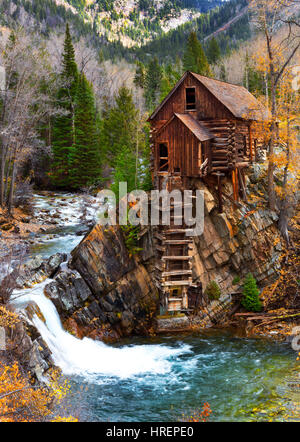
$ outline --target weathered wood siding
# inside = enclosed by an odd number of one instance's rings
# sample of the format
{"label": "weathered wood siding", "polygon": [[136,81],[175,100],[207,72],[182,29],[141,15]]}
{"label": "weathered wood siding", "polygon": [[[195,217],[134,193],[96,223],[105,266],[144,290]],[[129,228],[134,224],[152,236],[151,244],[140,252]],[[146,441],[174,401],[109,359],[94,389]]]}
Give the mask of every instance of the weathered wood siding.
{"label": "weathered wood siding", "polygon": [[[187,76],[178,88],[153,119],[153,123],[155,127],[159,127],[161,124],[161,120],[166,121],[170,119],[174,113],[188,113],[199,120],[208,118],[221,119],[229,119],[233,117],[230,111],[226,109],[224,105],[217,100],[211,93],[192,76],[189,73]],[[196,90],[196,111],[186,111],[185,104],[185,88],[194,86]]]}
{"label": "weathered wood siding", "polygon": [[[182,176],[198,176],[199,172],[199,164],[198,159],[200,142],[179,119],[175,118],[156,135],[154,144],[156,151],[156,170],[158,170],[159,158],[159,143],[168,143],[169,163],[169,172],[173,173],[177,171]],[[206,143],[206,151],[208,149],[207,142]],[[203,142],[203,146],[205,146]]]}

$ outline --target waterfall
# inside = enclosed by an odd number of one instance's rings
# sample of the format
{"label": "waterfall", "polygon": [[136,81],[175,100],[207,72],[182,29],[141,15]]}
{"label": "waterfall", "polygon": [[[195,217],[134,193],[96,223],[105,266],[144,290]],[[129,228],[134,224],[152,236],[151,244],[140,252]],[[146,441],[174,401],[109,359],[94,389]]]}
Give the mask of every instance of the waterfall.
{"label": "waterfall", "polygon": [[[95,341],[89,338],[78,339],[63,329],[58,313],[52,301],[44,295],[44,287],[52,280],[48,279],[32,288],[21,290],[15,290],[12,297],[12,304],[26,315],[28,320],[35,326],[50,349],[55,364],[60,367],[65,374],[72,375],[80,375],[86,377],[97,374],[122,378],[127,378],[145,373],[162,374],[171,371],[172,361],[178,356],[190,352],[189,345],[184,345],[179,348],[174,348],[164,345],[129,345],[119,348],[108,345],[100,341]],[[44,318],[45,322],[35,314],[29,320],[26,310],[27,305],[33,302],[37,305]]]}

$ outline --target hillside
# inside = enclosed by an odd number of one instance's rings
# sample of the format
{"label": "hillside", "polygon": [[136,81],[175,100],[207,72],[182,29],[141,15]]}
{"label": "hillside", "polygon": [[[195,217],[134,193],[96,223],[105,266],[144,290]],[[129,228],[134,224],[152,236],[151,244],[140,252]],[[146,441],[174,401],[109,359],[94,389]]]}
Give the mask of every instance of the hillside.
{"label": "hillside", "polygon": [[58,28],[66,20],[73,22],[79,34],[93,33],[99,37],[103,37],[108,41],[119,41],[126,47],[139,46],[179,26],[196,18],[221,4],[223,0],[203,0],[199,1],[185,0],[178,0],[174,1],[168,0],[133,0],[129,1],[121,0],[16,0],[10,1],[4,0],[1,5],[2,24],[15,21],[32,29],[37,27],[42,33],[47,33],[54,28]]}
{"label": "hillside", "polygon": [[[142,59],[152,54],[162,58],[168,57],[174,60],[177,55],[181,55],[184,47],[186,38],[192,29],[196,30],[199,38],[203,39],[233,20],[235,21],[219,38],[221,47],[223,51],[236,45],[239,41],[247,39],[250,34],[247,14],[241,14],[246,5],[246,0],[232,0],[224,2],[220,0],[178,0],[174,1],[166,0],[162,1],[150,0],[133,0],[129,2],[122,0],[112,1],[92,0],[3,0],[0,5],[0,25],[11,28],[19,24],[29,31],[37,33],[47,37],[54,33],[61,35],[64,31],[65,23],[69,22],[75,36],[80,37],[85,37],[89,44],[102,51],[106,59],[125,58],[129,61],[138,58]],[[239,21],[235,18],[240,15]]]}

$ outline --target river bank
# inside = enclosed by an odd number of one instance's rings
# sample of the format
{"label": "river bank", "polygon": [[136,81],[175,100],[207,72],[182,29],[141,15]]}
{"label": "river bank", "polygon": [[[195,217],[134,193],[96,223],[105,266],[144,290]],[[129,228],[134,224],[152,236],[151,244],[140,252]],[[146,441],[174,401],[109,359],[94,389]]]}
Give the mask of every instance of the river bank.
{"label": "river bank", "polygon": [[[101,334],[93,334],[93,329],[81,335],[65,321],[63,326],[59,304],[53,289],[49,292],[49,287],[60,289],[74,283],[79,291],[70,291],[71,298],[65,298],[66,291],[58,292],[66,302],[64,309],[72,309],[77,302],[95,314],[90,317],[91,324],[98,311],[91,309],[92,303],[87,298],[80,301],[77,296],[86,296],[80,275],[73,269],[68,268],[67,263],[70,259],[69,253],[83,239],[84,230],[89,228],[82,220],[78,205],[72,207],[74,196],[69,195],[68,217],[64,220],[69,225],[56,225],[54,232],[41,232],[29,246],[28,260],[35,263],[32,268],[34,274],[39,275],[23,293],[17,293],[22,302],[18,307],[39,333],[32,336],[35,340],[32,364],[38,375],[42,380],[43,358],[37,351],[40,343],[45,343],[51,354],[52,364],[58,366],[71,382],[73,407],[80,405],[79,420],[117,420],[138,421],[149,420],[158,421],[179,420],[183,413],[188,413],[205,401],[209,402],[214,414],[211,420],[265,420],[265,408],[276,407],[286,392],[286,384],[297,374],[296,355],[289,342],[283,343],[273,342],[279,335],[272,333],[268,336],[272,341],[261,336],[258,340],[248,336],[245,327],[237,327],[234,333],[228,328],[235,322],[232,318],[219,324],[217,329],[204,330],[201,323],[195,324],[188,329],[188,333],[165,333],[157,336],[153,327],[147,330],[148,336],[113,337],[110,330],[107,335],[109,345],[96,339],[104,339],[106,330],[101,329]],[[59,209],[53,199],[51,212],[41,212],[49,209],[49,195],[38,195],[36,216],[39,222]],[[46,267],[43,263],[52,251],[57,254]],[[40,314],[35,310],[25,310],[25,306],[33,303],[38,306]],[[281,420],[285,412],[277,410],[275,420]],[[87,396],[80,393],[82,388],[90,392]],[[103,304],[102,311],[109,311],[107,305]],[[124,405],[128,399],[131,405],[130,409]],[[73,274],[71,279],[58,279]],[[59,200],[67,195],[59,195]]]}

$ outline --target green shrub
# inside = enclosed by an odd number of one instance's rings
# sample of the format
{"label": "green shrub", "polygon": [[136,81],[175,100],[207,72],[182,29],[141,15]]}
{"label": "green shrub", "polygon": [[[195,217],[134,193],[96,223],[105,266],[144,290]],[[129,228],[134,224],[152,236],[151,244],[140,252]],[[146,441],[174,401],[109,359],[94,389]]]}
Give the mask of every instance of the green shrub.
{"label": "green shrub", "polygon": [[245,281],[243,287],[243,297],[241,302],[244,308],[248,311],[258,312],[262,310],[262,304],[259,298],[259,290],[257,287],[256,281],[252,274],[250,273],[246,276]]}
{"label": "green shrub", "polygon": [[236,276],[236,278],[235,276],[232,282],[232,285],[236,285],[239,284],[240,280],[240,276]]}
{"label": "green shrub", "polygon": [[134,226],[129,223],[126,225],[122,225],[120,226],[124,236],[125,244],[130,256],[131,256],[137,253],[143,249],[139,247],[138,248],[137,242],[138,244],[138,234],[140,230],[140,225]]}
{"label": "green shrub", "polygon": [[221,292],[219,285],[214,281],[210,281],[206,288],[204,293],[207,295],[210,300],[217,300],[220,298]]}

